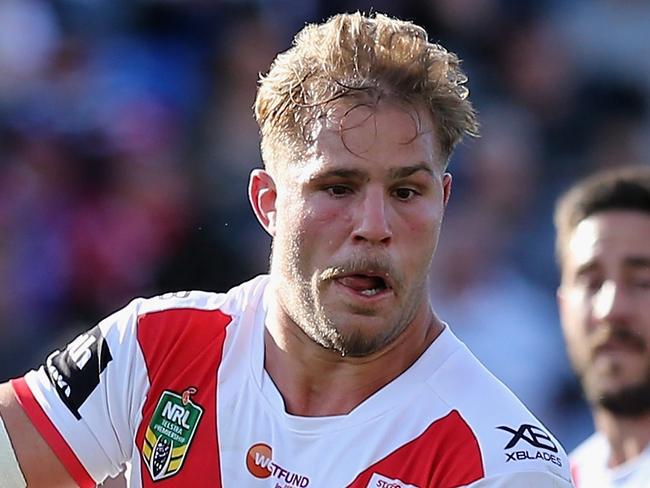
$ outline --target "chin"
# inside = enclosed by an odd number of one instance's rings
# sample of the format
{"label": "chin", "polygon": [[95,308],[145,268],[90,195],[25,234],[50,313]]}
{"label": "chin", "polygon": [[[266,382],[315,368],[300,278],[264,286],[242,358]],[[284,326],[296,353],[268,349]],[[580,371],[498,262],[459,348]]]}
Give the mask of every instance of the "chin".
{"label": "chin", "polygon": [[[385,348],[397,338],[403,331],[396,327],[390,327],[384,317],[376,317],[362,316],[355,314],[346,314],[345,319],[331,322],[332,326],[336,332],[337,340],[333,348],[344,356],[353,357],[363,357],[368,356]],[[352,323],[354,323],[353,327],[348,326]]]}
{"label": "chin", "polygon": [[392,338],[389,338],[382,335],[373,335],[371,336],[362,334],[355,330],[354,332],[342,338],[341,345],[338,352],[347,357],[366,357],[382,350],[392,342]]}
{"label": "chin", "polygon": [[625,382],[621,381],[617,381],[613,378],[609,381],[605,382],[600,378],[596,377],[592,384],[585,383],[584,386],[588,399],[591,404],[609,412],[615,416],[624,417],[633,417],[650,413],[650,372],[635,379],[627,379]]}
{"label": "chin", "polygon": [[335,329],[345,333],[347,329],[351,332],[352,328],[362,331],[366,329],[378,330],[382,330],[390,326],[391,323],[396,323],[388,315],[390,310],[372,306],[366,306],[355,304],[337,304],[337,306],[324,306],[321,311],[326,322],[332,324]]}

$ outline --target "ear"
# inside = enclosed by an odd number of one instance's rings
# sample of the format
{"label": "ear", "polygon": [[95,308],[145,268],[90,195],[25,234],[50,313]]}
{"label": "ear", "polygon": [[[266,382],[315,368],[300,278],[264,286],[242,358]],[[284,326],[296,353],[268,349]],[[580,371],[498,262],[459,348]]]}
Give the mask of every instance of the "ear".
{"label": "ear", "polygon": [[262,169],[256,169],[251,172],[249,182],[249,199],[257,219],[267,232],[273,237],[275,236],[276,226],[276,204],[277,194],[274,180],[269,173]]}
{"label": "ear", "polygon": [[443,202],[445,207],[447,206],[451,193],[452,181],[452,177],[451,173],[446,172],[443,176]]}

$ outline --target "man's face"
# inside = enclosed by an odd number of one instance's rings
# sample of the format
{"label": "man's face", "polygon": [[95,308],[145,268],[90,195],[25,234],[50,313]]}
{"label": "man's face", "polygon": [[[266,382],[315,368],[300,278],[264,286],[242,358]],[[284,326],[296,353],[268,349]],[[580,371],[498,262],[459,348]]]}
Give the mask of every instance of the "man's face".
{"label": "man's face", "polygon": [[572,363],[580,378],[588,400],[591,404],[622,416],[634,416],[650,411],[650,215],[639,212],[615,210],[594,214],[578,224],[570,236],[563,253],[562,280],[558,295],[563,329]]}
{"label": "man's face", "polygon": [[314,127],[314,141],[304,161],[287,163],[273,175],[277,190],[276,212],[277,224],[273,243],[272,274],[276,280],[280,304],[286,314],[313,340],[344,355],[365,356],[381,349],[398,336],[417,314],[428,308],[426,277],[437,243],[445,205],[450,191],[451,177],[444,173],[437,137],[429,113],[382,100],[376,107],[362,105],[355,107],[349,102],[340,102],[329,116]]}

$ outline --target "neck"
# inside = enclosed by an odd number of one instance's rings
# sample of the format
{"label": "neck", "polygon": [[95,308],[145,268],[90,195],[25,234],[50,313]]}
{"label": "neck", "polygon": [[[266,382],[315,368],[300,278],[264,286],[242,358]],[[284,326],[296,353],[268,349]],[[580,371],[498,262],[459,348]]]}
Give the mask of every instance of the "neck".
{"label": "neck", "polygon": [[596,409],[594,413],[594,417],[596,429],[605,436],[610,446],[611,451],[610,458],[608,462],[609,467],[615,467],[635,458],[650,444],[650,412],[637,417],[618,417],[609,412],[602,409]]}
{"label": "neck", "polygon": [[399,337],[381,350],[364,357],[345,357],[336,351],[328,350],[313,341],[285,314],[276,300],[271,300],[267,317],[265,337],[265,368],[283,397],[286,411],[291,414],[301,416],[327,416],[347,414],[369,397],[403,373],[413,364],[443,330],[444,326],[428,306],[424,307]]}

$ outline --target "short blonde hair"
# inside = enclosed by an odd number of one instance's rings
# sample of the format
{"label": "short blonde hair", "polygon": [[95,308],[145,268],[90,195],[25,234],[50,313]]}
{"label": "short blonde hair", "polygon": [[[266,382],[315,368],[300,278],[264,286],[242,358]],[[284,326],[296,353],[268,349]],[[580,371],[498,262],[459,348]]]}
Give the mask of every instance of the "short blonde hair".
{"label": "short blonde hair", "polygon": [[255,104],[255,115],[260,127],[262,157],[266,165],[285,157],[300,157],[308,147],[310,124],[326,113],[328,103],[346,97],[364,96],[392,98],[414,104],[422,104],[429,110],[437,128],[442,154],[446,162],[455,146],[465,134],[478,136],[478,125],[473,107],[467,98],[468,90],[464,85],[468,77],[461,71],[458,57],[437,44],[428,42],[426,30],[412,23],[379,14],[368,16],[358,13],[336,15],[324,23],[308,25],[297,34],[290,49],[276,57],[267,75],[261,78]]}

